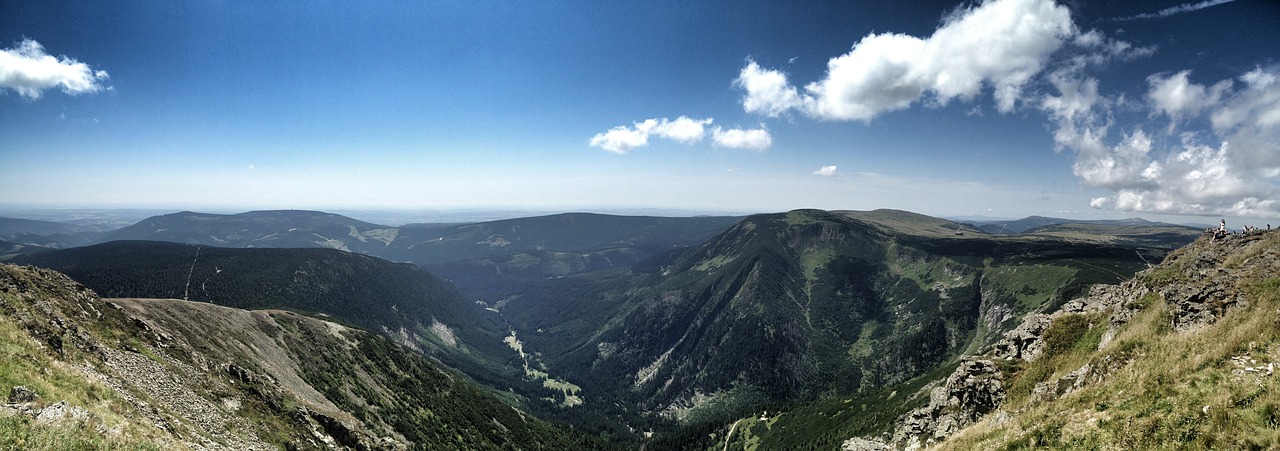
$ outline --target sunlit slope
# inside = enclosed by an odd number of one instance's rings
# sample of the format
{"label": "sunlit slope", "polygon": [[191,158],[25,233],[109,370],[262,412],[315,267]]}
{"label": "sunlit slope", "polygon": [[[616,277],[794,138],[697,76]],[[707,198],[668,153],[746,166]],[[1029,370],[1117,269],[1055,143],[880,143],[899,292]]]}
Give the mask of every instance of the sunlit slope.
{"label": "sunlit slope", "polygon": [[505,363],[516,356],[500,342],[506,333],[494,314],[484,310],[447,283],[414,265],[393,263],[370,256],[329,249],[236,249],[150,241],[118,241],[91,246],[30,255],[18,261],[61,271],[108,297],[178,298],[240,308],[259,309],[280,309],[327,315],[337,321],[384,334],[405,345],[438,357],[480,379],[505,379],[517,373]]}
{"label": "sunlit slope", "polygon": [[1057,315],[1043,334],[1044,352],[1028,362],[1016,361],[1006,369],[1008,393],[998,411],[941,443],[943,447],[955,449],[985,449],[1046,447],[1081,449],[1129,448],[1134,449],[1264,449],[1280,447],[1280,330],[1275,316],[1280,306],[1280,233],[1269,232],[1212,242],[1203,239],[1170,255],[1164,264],[1144,272],[1118,289],[1118,295],[1097,312]]}
{"label": "sunlit slope", "polygon": [[[285,311],[249,311],[181,300],[101,299],[82,286],[53,271],[0,265],[0,353],[4,354],[0,383],[27,387],[40,398],[18,404],[16,414],[0,417],[0,448],[23,449],[403,449],[589,449],[603,446],[594,440],[531,417],[462,378],[442,370],[427,359],[378,335]],[[65,399],[62,416],[49,413]]]}

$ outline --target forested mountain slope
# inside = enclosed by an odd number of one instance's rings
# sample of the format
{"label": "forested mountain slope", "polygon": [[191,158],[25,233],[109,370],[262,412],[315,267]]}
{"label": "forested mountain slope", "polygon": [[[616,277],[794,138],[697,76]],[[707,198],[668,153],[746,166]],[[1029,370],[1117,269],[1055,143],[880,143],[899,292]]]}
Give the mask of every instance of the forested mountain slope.
{"label": "forested mountain slope", "polygon": [[[571,278],[509,299],[500,309],[527,347],[539,351],[547,365],[604,402],[620,402],[687,426],[712,423],[766,406],[870,393],[910,381],[995,341],[1027,313],[1056,306],[1087,291],[1093,283],[1117,283],[1165,255],[1166,248],[1111,245],[1058,238],[990,236],[951,222],[904,212],[831,212],[803,210],[749,217],[703,245],[637,265],[630,273]],[[691,446],[706,438],[676,436],[665,446]]]}

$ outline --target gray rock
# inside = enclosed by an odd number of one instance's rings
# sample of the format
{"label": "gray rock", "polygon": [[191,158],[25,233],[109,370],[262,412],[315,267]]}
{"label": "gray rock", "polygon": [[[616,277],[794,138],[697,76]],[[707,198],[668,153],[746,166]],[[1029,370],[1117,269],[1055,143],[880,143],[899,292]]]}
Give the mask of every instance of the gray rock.
{"label": "gray rock", "polygon": [[84,420],[89,418],[90,414],[87,410],[76,406],[69,406],[65,400],[43,408],[36,416],[36,423],[43,424],[55,423],[67,420]]}
{"label": "gray rock", "polygon": [[36,392],[24,386],[13,386],[8,397],[8,402],[17,404],[20,403],[33,403],[38,401],[40,397]]}
{"label": "gray rock", "polygon": [[916,409],[904,416],[893,436],[892,442],[895,447],[910,449],[931,445],[970,425],[999,406],[1005,395],[1003,375],[991,360],[964,360],[942,386],[934,387],[930,392],[930,402],[927,406]]}
{"label": "gray rock", "polygon": [[841,451],[888,451],[894,449],[889,445],[879,441],[858,437],[852,437],[841,444]]}

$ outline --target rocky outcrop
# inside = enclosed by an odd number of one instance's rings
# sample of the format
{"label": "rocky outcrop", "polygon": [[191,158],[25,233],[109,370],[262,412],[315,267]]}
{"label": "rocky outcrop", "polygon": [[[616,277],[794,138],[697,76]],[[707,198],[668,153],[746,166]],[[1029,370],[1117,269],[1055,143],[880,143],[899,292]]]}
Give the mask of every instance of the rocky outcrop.
{"label": "rocky outcrop", "polygon": [[1003,374],[992,360],[965,360],[947,379],[944,384],[931,389],[929,404],[905,415],[893,436],[892,442],[894,446],[911,450],[930,445],[973,423],[1000,405],[1005,395]]}
{"label": "rocky outcrop", "polygon": [[[944,383],[931,389],[929,404],[902,416],[890,444],[898,449],[915,449],[935,444],[998,408],[1005,396],[1003,375],[993,361],[1032,361],[1042,356],[1045,349],[1044,335],[1055,319],[1066,315],[1103,314],[1109,323],[1098,347],[1106,347],[1122,326],[1129,323],[1154,295],[1166,305],[1172,317],[1170,327],[1180,331],[1211,324],[1232,308],[1248,303],[1241,280],[1260,280],[1280,274],[1280,246],[1276,245],[1273,232],[1233,236],[1217,241],[1201,240],[1170,254],[1162,264],[1145,270],[1132,279],[1117,285],[1100,285],[1092,287],[1086,296],[1069,301],[1051,314],[1038,313],[1025,316],[1019,326],[1007,332],[984,353],[988,360],[972,358],[963,361]],[[1100,381],[1125,363],[1115,356],[1104,356],[1058,378],[1037,383],[1031,393],[1033,399],[1050,400]],[[846,442],[846,449],[876,449],[877,441],[860,438]],[[1271,372],[1272,367],[1260,366],[1249,370]]]}
{"label": "rocky outcrop", "polygon": [[1171,308],[1173,316],[1173,327],[1177,330],[1186,330],[1212,323],[1229,309],[1247,301],[1238,282],[1262,270],[1275,274],[1280,265],[1275,249],[1263,250],[1256,247],[1264,245],[1273,232],[1244,235],[1232,235],[1208,244],[1202,240],[1193,252],[1180,252],[1172,254],[1167,258],[1162,272],[1153,275],[1161,284],[1157,289],[1159,294]]}
{"label": "rocky outcrop", "polygon": [[76,406],[72,406],[65,400],[49,405],[44,405],[40,396],[32,390],[24,386],[14,386],[11,390],[7,403],[0,404],[0,417],[24,416],[32,418],[36,424],[58,424],[66,422],[93,422],[98,423],[100,433],[105,431],[97,420],[96,416],[83,408]]}

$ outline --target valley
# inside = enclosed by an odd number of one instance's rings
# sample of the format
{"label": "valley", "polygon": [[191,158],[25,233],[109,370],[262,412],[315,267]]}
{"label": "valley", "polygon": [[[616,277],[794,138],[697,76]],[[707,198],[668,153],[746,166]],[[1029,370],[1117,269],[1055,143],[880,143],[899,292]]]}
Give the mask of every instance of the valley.
{"label": "valley", "polygon": [[[859,435],[881,441],[910,411],[929,405],[929,391],[970,357],[989,351],[1028,318],[1053,312],[1090,293],[1091,287],[1123,282],[1201,234],[1195,229],[1145,224],[1055,224],[1016,234],[989,234],[970,225],[894,210],[863,212],[798,210],[738,218],[648,218],[574,214],[426,228],[388,228],[315,212],[267,212],[229,216],[181,214],[145,220],[110,236],[145,238],[15,255],[10,261],[55,269],[73,278],[169,337],[188,336],[185,345],[211,361],[230,360],[285,387],[316,410],[413,448],[425,443],[383,417],[406,407],[397,401],[371,401],[372,392],[388,396],[410,389],[396,385],[363,385],[373,377],[366,367],[401,353],[417,354],[476,391],[559,427],[570,427],[592,446],[664,449],[719,449],[734,443],[831,448]],[[207,312],[230,308],[219,316],[259,324],[267,336],[248,335]],[[322,348],[303,356],[277,343],[292,333]],[[385,344],[331,340],[364,330],[376,333]],[[394,249],[418,264],[393,263],[373,255]],[[329,323],[322,327],[280,322],[287,317]],[[232,343],[259,343],[246,348],[217,349]],[[367,253],[333,249],[335,241]],[[274,241],[297,247],[261,247]]]}

